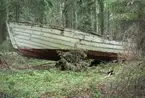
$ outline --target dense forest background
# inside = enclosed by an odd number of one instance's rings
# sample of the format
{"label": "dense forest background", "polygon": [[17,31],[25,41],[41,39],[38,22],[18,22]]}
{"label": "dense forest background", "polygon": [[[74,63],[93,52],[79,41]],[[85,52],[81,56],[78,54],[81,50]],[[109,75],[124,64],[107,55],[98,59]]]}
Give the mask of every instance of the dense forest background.
{"label": "dense forest background", "polygon": [[[145,0],[0,0],[0,98],[66,98],[130,98],[145,98],[145,60],[144,55],[145,57]],[[111,40],[130,42],[129,45],[132,45],[136,53],[142,55],[133,55],[133,58],[129,55],[125,55],[127,59],[124,61],[118,59],[111,62],[97,62],[92,66],[84,66],[84,69],[80,67],[80,71],[74,71],[70,70],[64,71],[60,70],[59,63],[54,61],[45,60],[29,58],[26,58],[20,55],[8,47],[11,47],[9,38],[7,33],[6,22],[21,22],[28,23],[34,25],[38,25],[42,27],[45,25],[66,28],[82,31],[84,32],[98,35],[104,38],[109,38]],[[82,60],[90,64],[92,60]],[[86,65],[83,62],[82,65]],[[132,52],[133,48],[129,53]],[[58,67],[56,66],[58,63]]]}
{"label": "dense forest background", "polygon": [[104,38],[109,38],[110,40],[129,41],[135,42],[136,44],[135,48],[139,49],[139,51],[141,51],[145,50],[145,32],[145,21],[144,17],[145,13],[144,7],[145,9],[145,1],[141,0],[88,0],[36,0],[1,0],[0,3],[0,44],[8,38],[8,36],[6,28],[6,21],[20,22],[24,22],[32,24],[36,24],[41,26],[46,25],[73,29],[102,36]]}
{"label": "dense forest background", "polygon": [[138,27],[143,29],[144,23],[144,17],[145,11],[143,10],[145,5],[145,1],[143,0],[88,0],[37,0],[1,0],[0,3],[0,42],[1,42],[6,39],[5,21],[26,22],[42,25],[46,24],[50,24],[56,26],[80,30],[86,32],[91,33],[98,34],[104,37],[109,35],[112,39],[119,40],[123,40],[124,34],[129,35],[127,31],[131,28],[133,24],[138,25]]}

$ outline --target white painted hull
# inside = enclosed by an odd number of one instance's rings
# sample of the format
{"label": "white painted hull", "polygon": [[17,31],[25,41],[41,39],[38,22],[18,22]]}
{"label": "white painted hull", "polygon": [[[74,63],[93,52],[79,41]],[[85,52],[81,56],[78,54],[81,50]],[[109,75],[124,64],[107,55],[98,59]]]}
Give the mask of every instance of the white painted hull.
{"label": "white painted hull", "polygon": [[66,29],[62,30],[54,29],[46,27],[33,26],[20,23],[9,23],[7,24],[8,30],[12,44],[15,49],[51,49],[62,50],[79,49],[93,51],[97,51],[111,53],[121,53],[124,51],[123,46],[123,45],[121,42],[111,41],[104,39],[103,39],[100,37],[99,36],[86,33],[74,30]]}

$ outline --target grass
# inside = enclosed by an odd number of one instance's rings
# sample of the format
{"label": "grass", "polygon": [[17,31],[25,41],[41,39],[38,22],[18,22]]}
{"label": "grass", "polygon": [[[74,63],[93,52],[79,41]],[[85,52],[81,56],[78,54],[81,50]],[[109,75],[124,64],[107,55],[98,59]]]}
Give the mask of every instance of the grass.
{"label": "grass", "polygon": [[87,93],[96,96],[97,96],[100,94],[97,92],[98,91],[93,89],[96,92],[89,92],[92,90],[92,85],[94,86],[98,83],[102,81],[103,81],[103,77],[105,77],[105,74],[100,73],[100,69],[96,68],[96,67],[88,69],[87,71],[74,72],[72,71],[61,71],[54,68],[46,70],[32,70],[28,69],[24,70],[17,70],[12,68],[13,66],[17,67],[30,65],[28,66],[35,66],[48,63],[51,63],[51,61],[42,60],[27,58],[25,58],[21,56],[16,53],[4,53],[3,56],[6,61],[11,66],[11,70],[1,70],[0,73],[0,92],[2,92],[5,94],[11,95],[15,97],[16,98],[36,98],[40,97],[45,96],[44,98],[50,97],[51,98],[56,98],[78,96],[83,96]]}
{"label": "grass", "polygon": [[[2,92],[5,94],[12,96],[13,97],[4,97],[7,98],[73,98],[73,96],[90,96],[85,98],[89,98],[101,98],[99,97],[105,94],[101,93],[110,91],[113,92],[109,89],[115,90],[113,88],[119,84],[121,87],[125,87],[132,82],[128,82],[126,85],[126,82],[129,78],[136,79],[135,74],[138,73],[141,75],[140,72],[142,68],[138,69],[140,71],[137,71],[138,66],[135,66],[140,62],[133,62],[131,63],[125,63],[127,64],[119,63],[111,63],[101,64],[95,67],[91,67],[89,68],[85,71],[76,72],[70,71],[61,71],[55,68],[53,68],[46,70],[29,70],[31,69],[19,70],[14,69],[10,70],[0,70],[0,92]],[[29,60],[28,64],[32,64],[33,61],[35,66],[35,64],[40,64],[47,62],[45,61],[40,62],[36,63],[36,59],[29,59]],[[113,69],[115,73],[115,75],[109,76],[105,73],[108,71]],[[101,97],[102,98],[112,98],[110,94],[109,92],[105,97]],[[113,83],[113,84],[112,88],[109,87],[111,82]],[[114,95],[116,97],[112,97],[115,98],[121,98]],[[46,61],[49,63],[51,61]],[[132,72],[132,74],[128,73]],[[130,97],[125,97],[127,98],[129,98]],[[132,81],[132,80],[128,80],[130,81]],[[125,98],[124,97],[120,97],[123,98]]]}
{"label": "grass", "polygon": [[91,88],[90,87],[90,86],[99,82],[103,80],[102,75],[97,74],[94,72],[88,71],[90,72],[63,72],[56,70],[52,69],[48,71],[32,71],[30,70],[26,71],[22,71],[12,72],[12,74],[8,73],[10,72],[4,73],[5,72],[0,72],[0,78],[1,88],[0,90],[3,92],[7,92],[11,94],[11,93],[18,98],[27,98],[25,97],[32,98],[37,98],[43,94],[47,92],[48,96],[60,98],[58,97],[63,96],[67,96],[72,94],[70,93],[84,92]]}
{"label": "grass", "polygon": [[[101,64],[95,67],[91,67],[89,68],[85,71],[76,72],[70,71],[61,71],[55,68],[53,68],[46,70],[34,70],[30,69],[20,70],[16,69],[6,70],[0,70],[0,98],[2,93],[12,97],[4,97],[7,98],[73,98],[73,96],[90,96],[87,98],[99,98],[102,94],[101,89],[97,86],[100,85],[103,87],[102,85],[106,83],[110,83],[112,81],[117,81],[118,78],[120,78],[122,70],[125,66],[128,66],[128,64],[118,63],[108,63],[104,64]],[[11,63],[11,66],[27,66],[25,65],[37,66],[42,64],[51,63],[52,61],[41,60],[25,58],[20,56],[16,54],[11,55],[9,54],[4,54],[4,58],[5,58],[7,62]],[[113,69],[115,73],[115,75],[109,76],[105,73],[108,71]],[[133,62],[134,63],[130,64],[131,66],[135,63]],[[125,68],[128,69],[130,68]],[[109,97],[104,97],[107,98]]]}
{"label": "grass", "polygon": [[[63,96],[82,96],[87,93],[91,94],[92,96],[96,96],[96,97],[93,98],[98,98],[99,94],[99,91],[92,89],[93,86],[95,88],[96,85],[105,81],[111,77],[107,77],[107,74],[105,74],[105,71],[109,71],[108,67],[104,68],[105,67],[102,67],[106,65],[102,64],[101,63],[100,67],[95,67],[89,68],[85,71],[76,72],[70,71],[61,71],[54,68],[53,69],[45,70],[25,70],[21,71],[17,70],[4,70],[0,71],[0,92],[4,92],[8,94],[12,94],[17,98],[37,98],[41,96],[46,96],[52,98],[60,98]],[[114,65],[110,64],[108,64],[108,66],[112,65],[109,68],[113,68]],[[39,61],[39,64],[44,63],[46,61],[42,61],[41,63]],[[34,64],[38,64],[37,62],[34,62]],[[91,92],[89,91],[94,90]]]}

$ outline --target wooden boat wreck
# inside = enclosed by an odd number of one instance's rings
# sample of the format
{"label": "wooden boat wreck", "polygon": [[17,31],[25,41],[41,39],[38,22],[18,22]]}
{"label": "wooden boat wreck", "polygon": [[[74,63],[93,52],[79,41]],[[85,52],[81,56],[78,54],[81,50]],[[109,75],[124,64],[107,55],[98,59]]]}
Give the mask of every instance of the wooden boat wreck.
{"label": "wooden boat wreck", "polygon": [[82,32],[80,31],[68,29],[59,29],[47,27],[43,27],[25,24],[23,23],[15,23],[9,22],[11,23],[7,23],[7,28],[9,33],[10,39],[14,48],[21,54],[28,57],[32,57],[45,59],[54,60],[59,60],[59,57],[57,51],[68,51],[72,49],[79,49],[86,50],[87,57],[92,59],[105,60],[114,60],[118,58],[118,53],[122,53],[124,50],[122,42],[112,41],[106,39],[102,39],[102,38],[96,35],[91,34]]}

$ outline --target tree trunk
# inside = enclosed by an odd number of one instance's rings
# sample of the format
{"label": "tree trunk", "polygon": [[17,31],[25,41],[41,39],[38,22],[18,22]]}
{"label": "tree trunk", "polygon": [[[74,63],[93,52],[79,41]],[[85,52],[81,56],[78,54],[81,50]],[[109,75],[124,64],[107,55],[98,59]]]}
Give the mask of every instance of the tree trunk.
{"label": "tree trunk", "polygon": [[21,21],[19,20],[20,18],[20,6],[19,2],[16,2],[16,10],[15,8],[16,12],[16,20],[15,18],[16,22],[17,22]]}
{"label": "tree trunk", "polygon": [[98,0],[99,8],[99,22],[101,34],[103,37],[104,31],[104,0]]}
{"label": "tree trunk", "polygon": [[0,13],[0,43],[1,45],[3,41],[6,40],[6,23],[5,25],[6,17],[6,10],[5,5],[3,0],[3,2],[1,1],[3,3],[0,4],[1,6],[0,10],[1,9],[2,9]]}
{"label": "tree trunk", "polygon": [[94,24],[94,32],[97,32],[97,0],[95,0],[94,3],[95,7],[94,5],[94,21],[95,19]]}
{"label": "tree trunk", "polygon": [[[0,19],[0,43],[1,45],[3,41],[6,40],[6,34],[7,36],[6,31],[6,25],[4,19],[3,21],[4,17],[3,16],[3,19]],[[1,17],[0,16],[0,18],[1,18]]]}
{"label": "tree trunk", "polygon": [[109,21],[110,17],[110,13],[108,9],[107,14],[107,35],[111,36],[110,31],[110,19]]}
{"label": "tree trunk", "polygon": [[72,8],[73,6],[72,15],[72,19],[73,20],[72,23],[73,21],[72,26],[73,29],[77,29],[77,13],[76,12],[77,8],[76,10],[77,5],[76,0],[74,0],[72,6],[73,4]]}
{"label": "tree trunk", "polygon": [[73,12],[73,4],[74,6],[73,2],[75,1],[71,0],[65,0],[64,4],[64,8],[63,12],[65,20],[65,27],[68,28],[72,28],[73,26],[74,15]]}

